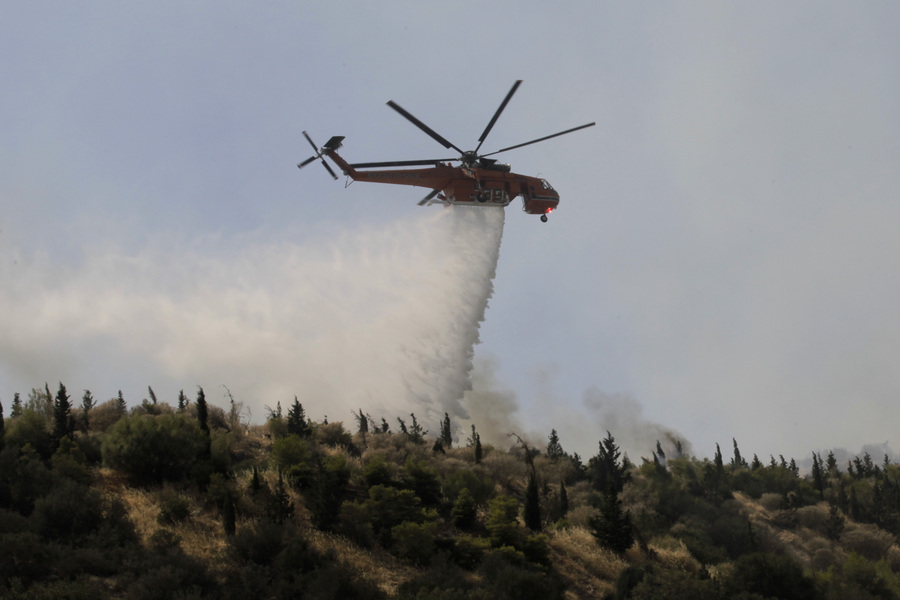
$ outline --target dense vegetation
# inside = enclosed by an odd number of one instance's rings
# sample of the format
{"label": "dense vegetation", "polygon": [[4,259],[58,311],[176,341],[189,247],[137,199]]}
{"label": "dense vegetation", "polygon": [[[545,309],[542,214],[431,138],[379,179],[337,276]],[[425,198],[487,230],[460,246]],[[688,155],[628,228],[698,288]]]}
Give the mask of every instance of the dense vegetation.
{"label": "dense vegetation", "polygon": [[296,397],[285,415],[278,404],[261,427],[243,422],[241,405],[232,399],[227,410],[208,404],[201,388],[192,402],[182,393],[174,407],[151,396],[129,410],[122,395],[98,405],[87,390],[77,406],[62,383],[54,395],[47,385],[24,400],[16,393],[5,418],[0,404],[0,596],[7,598],[468,598],[799,599],[900,598],[900,467],[864,454],[845,465],[814,453],[811,473],[801,476],[794,459],[746,460],[733,440],[733,456],[726,461],[717,445],[713,461],[684,455],[677,441],[666,452],[660,443],[638,466],[622,455],[612,432],[601,432],[597,454],[586,461],[566,451],[555,429],[539,449],[512,433],[506,449],[483,444],[474,425],[460,444],[447,414],[431,435],[414,415],[378,422],[360,409],[348,430],[341,422],[312,422]]}

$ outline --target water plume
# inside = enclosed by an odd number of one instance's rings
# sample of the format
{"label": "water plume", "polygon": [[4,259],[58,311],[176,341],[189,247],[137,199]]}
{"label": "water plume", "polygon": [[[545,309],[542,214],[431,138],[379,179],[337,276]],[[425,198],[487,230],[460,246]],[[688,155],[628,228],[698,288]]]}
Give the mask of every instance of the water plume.
{"label": "water plume", "polygon": [[160,240],[141,251],[128,254],[116,247],[88,250],[78,264],[64,268],[36,255],[1,265],[0,313],[0,378],[3,396],[61,379],[71,389],[91,389],[95,397],[105,400],[121,389],[133,405],[151,384],[161,400],[174,402],[179,390],[203,386],[208,392],[224,384],[259,417],[266,406],[285,405],[297,395],[313,419],[349,420],[356,409],[392,420],[413,411],[428,428],[447,412],[456,417],[468,416],[460,401],[470,385],[474,349],[492,290],[504,221],[504,210],[495,208],[456,207],[422,211],[387,226],[362,228],[300,241],[273,241],[263,234],[226,239]]}

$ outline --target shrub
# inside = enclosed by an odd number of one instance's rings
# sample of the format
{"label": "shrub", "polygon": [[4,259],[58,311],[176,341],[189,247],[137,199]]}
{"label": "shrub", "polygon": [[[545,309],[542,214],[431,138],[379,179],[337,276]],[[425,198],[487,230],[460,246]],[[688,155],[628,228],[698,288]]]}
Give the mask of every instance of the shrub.
{"label": "shrub", "polygon": [[416,460],[411,457],[406,461],[404,482],[406,486],[412,489],[425,506],[436,506],[442,499],[442,495],[441,486],[434,469],[427,465],[426,461]]}
{"label": "shrub", "polygon": [[454,562],[465,569],[472,570],[478,567],[481,562],[483,557],[490,547],[490,542],[484,538],[467,535],[460,535],[453,539],[453,546],[451,550],[451,557]]}
{"label": "shrub", "polygon": [[746,592],[768,598],[790,598],[794,600],[815,599],[816,592],[813,580],[805,576],[801,567],[787,556],[774,554],[755,553],[742,555],[735,563],[735,567],[726,585],[735,593]]}
{"label": "shrub", "polygon": [[294,435],[288,435],[278,439],[273,443],[270,455],[270,459],[274,468],[278,471],[295,487],[300,489],[308,487],[312,483],[313,474],[314,456],[306,441]]}
{"label": "shrub", "polygon": [[393,553],[403,560],[416,565],[425,565],[429,563],[435,551],[434,537],[436,529],[436,523],[421,523],[405,522],[393,527],[391,531]]}
{"label": "shrub", "polygon": [[464,489],[468,489],[474,500],[477,505],[485,505],[492,496],[494,489],[494,482],[489,476],[480,476],[475,470],[462,468],[454,471],[449,474],[444,478],[443,485],[444,494],[452,501],[455,502],[459,493]]}
{"label": "shrub", "polygon": [[176,415],[126,417],[118,421],[107,434],[102,445],[103,460],[106,464],[125,473],[135,484],[156,484],[166,481],[174,481],[188,477],[194,465],[207,448],[208,439],[195,421],[177,413]]}
{"label": "shrub", "polygon": [[157,520],[161,524],[173,525],[181,522],[187,520],[190,515],[190,509],[191,505],[189,499],[171,489],[165,489],[161,495],[159,512]]}
{"label": "shrub", "polygon": [[81,538],[97,529],[102,521],[102,499],[97,491],[71,481],[65,481],[36,502],[33,517],[37,531],[47,540],[73,541]]}
{"label": "shrub", "polygon": [[245,527],[238,528],[234,536],[230,538],[232,551],[239,560],[260,565],[270,565],[285,546],[284,535],[284,528],[267,520],[262,520]]}
{"label": "shrub", "polygon": [[390,547],[391,529],[395,526],[406,521],[414,522],[421,522],[424,518],[419,498],[410,490],[400,490],[380,485],[369,488],[369,498],[365,503],[365,508],[370,517],[372,527],[381,544],[386,547]]}

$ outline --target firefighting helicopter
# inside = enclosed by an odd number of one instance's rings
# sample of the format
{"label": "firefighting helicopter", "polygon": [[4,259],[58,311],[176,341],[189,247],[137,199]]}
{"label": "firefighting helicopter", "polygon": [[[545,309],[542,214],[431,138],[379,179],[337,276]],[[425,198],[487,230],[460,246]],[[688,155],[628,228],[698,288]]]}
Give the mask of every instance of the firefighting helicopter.
{"label": "firefighting helicopter", "polygon": [[[392,100],[386,104],[447,149],[453,148],[461,155],[457,158],[426,159],[348,164],[337,152],[345,136],[333,136],[320,149],[304,130],[303,135],[313,148],[315,154],[297,165],[300,169],[318,159],[334,179],[339,179],[323,157],[331,158],[350,180],[424,187],[433,190],[419,202],[419,206],[432,204],[506,207],[515,197],[522,196],[524,211],[529,214],[539,214],[542,222],[547,222],[548,216],[559,205],[559,193],[544,179],[511,172],[510,166],[488,157],[507,151],[547,140],[593,126],[593,122],[485,154],[479,154],[480,148],[508,103],[522,82],[517,79],[482,133],[474,150],[464,151],[447,140]],[[397,167],[426,166],[431,167],[419,169],[398,169]],[[452,166],[452,162],[460,162],[459,166]]]}

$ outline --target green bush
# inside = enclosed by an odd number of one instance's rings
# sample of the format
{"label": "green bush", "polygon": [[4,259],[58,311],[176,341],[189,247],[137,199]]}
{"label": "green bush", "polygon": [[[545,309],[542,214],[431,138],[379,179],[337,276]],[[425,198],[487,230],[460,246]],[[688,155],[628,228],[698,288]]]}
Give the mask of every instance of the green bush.
{"label": "green bush", "polygon": [[772,554],[755,553],[741,556],[735,563],[735,567],[727,583],[728,588],[734,593],[747,592],[765,598],[788,598],[792,600],[816,599],[816,592],[813,580],[805,576],[801,567],[788,556]]}
{"label": "green bush", "polygon": [[310,485],[313,478],[315,457],[307,441],[295,435],[288,435],[274,441],[270,454],[270,460],[274,468],[284,476],[291,485],[299,489],[304,489]]}
{"label": "green bush", "polygon": [[46,540],[65,541],[75,541],[98,529],[103,518],[102,509],[102,499],[96,490],[67,480],[36,501],[32,518],[38,531]]}
{"label": "green bush", "polygon": [[519,505],[515,498],[503,495],[495,498],[489,503],[487,522],[486,526],[490,534],[490,539],[492,547],[513,546],[518,546],[520,539],[517,517],[519,509]]}
{"label": "green bush", "polygon": [[169,525],[173,525],[181,522],[187,520],[190,515],[190,510],[191,504],[190,499],[170,489],[165,489],[160,496],[160,504],[159,513],[157,519],[160,524]]}
{"label": "green bush", "polygon": [[428,564],[435,552],[435,540],[436,525],[434,522],[422,523],[404,522],[393,527],[391,531],[392,545],[392,550],[394,554],[403,560],[419,566]]}
{"label": "green bush", "polygon": [[207,449],[209,440],[195,421],[180,414],[170,415],[125,417],[118,421],[106,435],[102,445],[103,461],[109,466],[125,473],[136,484],[158,484],[164,481],[175,481],[187,478],[191,473],[194,466]]}

